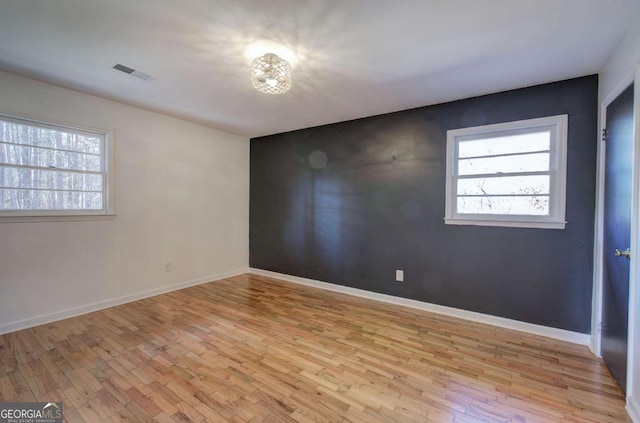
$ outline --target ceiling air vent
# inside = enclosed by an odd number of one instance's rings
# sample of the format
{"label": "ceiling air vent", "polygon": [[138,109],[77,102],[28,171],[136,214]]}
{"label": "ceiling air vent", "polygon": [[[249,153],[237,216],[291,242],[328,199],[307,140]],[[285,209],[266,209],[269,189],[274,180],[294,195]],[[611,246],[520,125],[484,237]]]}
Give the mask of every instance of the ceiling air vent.
{"label": "ceiling air vent", "polygon": [[140,71],[134,69],[123,65],[121,64],[117,64],[112,68],[117,70],[128,74],[135,77],[146,81],[150,81],[156,78],[153,77],[153,76]]}

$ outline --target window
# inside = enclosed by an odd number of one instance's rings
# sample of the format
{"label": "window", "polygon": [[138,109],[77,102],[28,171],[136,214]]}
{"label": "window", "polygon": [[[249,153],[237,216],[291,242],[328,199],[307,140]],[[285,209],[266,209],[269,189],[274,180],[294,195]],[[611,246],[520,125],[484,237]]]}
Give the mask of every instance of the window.
{"label": "window", "polygon": [[34,216],[72,216],[105,215],[110,214],[112,208],[109,193],[110,182],[108,153],[111,141],[108,133],[62,126],[31,120],[0,115],[0,218]]}
{"label": "window", "polygon": [[447,131],[447,166],[445,223],[452,224],[524,227],[564,229],[565,223],[566,150],[567,127],[567,115],[542,118]]}

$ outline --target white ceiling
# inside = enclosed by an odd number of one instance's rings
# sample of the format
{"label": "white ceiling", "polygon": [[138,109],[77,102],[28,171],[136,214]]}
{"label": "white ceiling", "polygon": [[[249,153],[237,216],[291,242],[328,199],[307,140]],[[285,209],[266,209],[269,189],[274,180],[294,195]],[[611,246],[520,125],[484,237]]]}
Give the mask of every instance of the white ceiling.
{"label": "white ceiling", "polygon": [[[637,15],[638,0],[203,0],[0,0],[0,68],[64,86],[191,120],[242,135],[254,137],[421,106],[596,73]],[[245,49],[258,40],[277,42],[293,50],[297,56],[292,90],[277,96],[259,93],[252,88]],[[150,83],[111,69],[117,62],[157,77]]]}

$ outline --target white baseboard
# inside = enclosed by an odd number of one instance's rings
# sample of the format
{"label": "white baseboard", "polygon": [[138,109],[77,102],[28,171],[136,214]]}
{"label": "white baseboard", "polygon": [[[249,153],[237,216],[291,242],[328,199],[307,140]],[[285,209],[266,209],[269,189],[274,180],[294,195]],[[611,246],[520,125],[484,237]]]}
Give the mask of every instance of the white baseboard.
{"label": "white baseboard", "polygon": [[0,325],[0,335],[40,325],[45,324],[112,307],[178,290],[214,281],[242,274],[248,272],[247,268],[237,269],[237,270],[204,277],[188,281],[123,296],[107,300],[101,301],[56,312],[37,316],[30,318],[7,323]]}
{"label": "white baseboard", "polygon": [[630,396],[627,399],[626,410],[630,417],[633,423],[640,423],[640,406],[634,397]]}
{"label": "white baseboard", "polygon": [[590,335],[576,332],[529,323],[519,321],[501,317],[424,302],[350,287],[299,277],[250,267],[249,272],[259,275],[280,279],[286,281],[365,298],[427,311],[458,318],[542,336],[587,346],[590,344]]}
{"label": "white baseboard", "polygon": [[[242,274],[247,272],[332,291],[436,313],[501,327],[584,345],[590,345],[590,335],[518,321],[510,319],[439,305],[345,286],[254,268],[243,268],[158,288],[68,309],[0,325],[0,335],[104,309],[178,290]],[[640,410],[635,402],[635,409],[630,403],[629,407],[636,411]],[[640,423],[640,419],[633,422]]]}

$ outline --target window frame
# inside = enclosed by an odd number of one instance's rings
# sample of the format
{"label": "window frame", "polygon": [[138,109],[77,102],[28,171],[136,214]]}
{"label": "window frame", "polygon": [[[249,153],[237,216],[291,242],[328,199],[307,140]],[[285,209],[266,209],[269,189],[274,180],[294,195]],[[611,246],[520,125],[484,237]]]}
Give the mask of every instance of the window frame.
{"label": "window frame", "polygon": [[[61,131],[70,132],[83,135],[96,136],[101,137],[101,157],[103,185],[102,194],[102,200],[103,208],[98,210],[83,209],[79,210],[0,210],[0,223],[5,223],[29,221],[58,221],[81,220],[96,220],[111,219],[115,217],[114,200],[114,152],[115,148],[114,131],[94,128],[82,125],[64,123],[48,119],[44,119],[0,112],[0,120]],[[34,165],[33,169],[40,169]]]}
{"label": "window frame", "polygon": [[[566,220],[566,190],[568,114],[545,117],[449,130],[447,131],[445,223],[455,225],[470,225],[508,227],[554,229],[565,229]],[[550,146],[550,167],[548,173],[550,177],[549,206],[549,215],[541,215],[475,214],[457,212],[458,150],[460,142],[488,138],[529,133],[535,132],[541,129],[550,129],[551,133]],[[507,172],[504,177],[510,176]]]}

